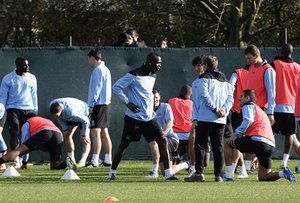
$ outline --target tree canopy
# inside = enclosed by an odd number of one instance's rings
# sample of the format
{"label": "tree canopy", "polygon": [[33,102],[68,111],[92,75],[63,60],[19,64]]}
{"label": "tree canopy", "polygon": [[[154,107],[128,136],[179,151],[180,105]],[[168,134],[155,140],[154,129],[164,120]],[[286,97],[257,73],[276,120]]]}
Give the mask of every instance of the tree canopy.
{"label": "tree canopy", "polygon": [[167,39],[169,47],[242,47],[252,44],[268,47],[279,46],[284,42],[284,30],[287,29],[288,41],[295,46],[300,46],[300,20],[300,2],[296,0],[206,0],[167,0],[163,1],[157,0],[147,1],[135,0],[10,0],[0,0],[0,47],[7,47],[65,46],[69,45],[70,35],[75,46],[110,46],[117,38],[118,34],[124,31],[129,27],[136,27],[148,46],[158,47],[163,39]]}

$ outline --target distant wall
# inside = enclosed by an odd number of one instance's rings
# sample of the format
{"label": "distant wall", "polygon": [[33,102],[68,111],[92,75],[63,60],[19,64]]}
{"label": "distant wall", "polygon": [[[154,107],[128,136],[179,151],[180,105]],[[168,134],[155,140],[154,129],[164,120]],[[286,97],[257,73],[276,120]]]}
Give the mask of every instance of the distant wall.
{"label": "distant wall", "polygon": [[[87,97],[88,87],[91,69],[87,61],[87,54],[91,47],[51,47],[47,48],[4,48],[0,49],[0,79],[15,68],[14,62],[16,57],[23,56],[29,60],[30,70],[37,78],[38,84],[38,93],[39,115],[53,119],[48,112],[48,104],[52,99],[62,97],[74,97],[86,101]],[[113,83],[119,78],[129,71],[140,66],[144,61],[147,54],[154,51],[161,55],[162,59],[162,68],[158,75],[155,87],[161,91],[162,101],[178,96],[179,89],[184,84],[191,84],[196,77],[194,69],[190,63],[195,56],[203,54],[211,54],[216,55],[219,59],[219,67],[229,78],[234,69],[245,65],[244,53],[244,49],[236,48],[203,48],[171,49],[149,48],[144,49],[132,48],[100,47],[106,66],[110,69]],[[115,151],[119,143],[121,134],[123,127],[123,119],[125,107],[114,94],[112,100],[112,116],[110,133],[113,144],[113,151]],[[140,143],[132,143],[127,151],[125,155],[125,159],[146,159],[150,158],[149,148],[143,138]],[[276,48],[261,48],[262,56],[270,62],[280,51]],[[282,136],[277,136],[277,143],[278,147],[274,157],[281,158],[283,142]],[[48,155],[44,153],[34,152],[31,157],[31,160],[47,159]],[[80,157],[81,146],[79,142],[79,133],[74,138],[76,142],[77,153],[77,157]],[[299,48],[295,48],[294,59],[299,62],[300,56]],[[9,137],[7,129],[5,127],[4,134],[5,141],[9,144]]]}

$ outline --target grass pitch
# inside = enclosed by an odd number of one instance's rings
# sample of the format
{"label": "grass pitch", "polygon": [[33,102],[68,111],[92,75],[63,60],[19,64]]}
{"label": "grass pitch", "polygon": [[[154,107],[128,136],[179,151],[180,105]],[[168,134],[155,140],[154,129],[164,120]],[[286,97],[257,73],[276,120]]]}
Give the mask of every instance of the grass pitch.
{"label": "grass pitch", "polygon": [[[295,175],[299,180],[299,182],[291,183],[284,179],[281,179],[275,182],[260,182],[256,181],[257,173],[252,174],[246,179],[235,179],[235,182],[231,182],[215,183],[213,173],[213,162],[211,161],[205,172],[206,183],[187,183],[182,180],[186,175],[187,171],[182,171],[176,175],[181,179],[175,182],[166,182],[162,176],[157,179],[145,179],[144,177],[148,172],[151,166],[151,161],[122,161],[119,167],[117,175],[118,181],[111,182],[106,180],[109,168],[105,167],[101,168],[80,168],[76,172],[80,179],[76,181],[62,181],[60,179],[66,170],[56,171],[51,171],[48,165],[36,166],[31,166],[26,170],[17,170],[22,175],[19,177],[6,177],[0,176],[0,202],[73,202],[105,202],[104,199],[109,196],[114,196],[118,198],[120,202],[137,202],[141,203],[148,202],[162,203],[187,202],[244,202],[299,202],[300,200],[300,175]],[[281,161],[273,161],[273,169],[277,171]],[[296,161],[289,161],[289,167],[293,170],[296,165]]]}

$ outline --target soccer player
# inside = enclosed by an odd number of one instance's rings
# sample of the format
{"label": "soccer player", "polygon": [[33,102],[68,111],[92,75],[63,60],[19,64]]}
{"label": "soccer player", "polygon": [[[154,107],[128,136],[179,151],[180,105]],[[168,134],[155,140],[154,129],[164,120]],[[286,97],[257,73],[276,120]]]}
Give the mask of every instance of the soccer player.
{"label": "soccer player", "polygon": [[[232,111],[231,116],[231,122],[233,130],[234,130],[240,125],[242,121],[241,108],[239,101],[239,98],[246,85],[249,67],[249,65],[244,66],[246,67],[242,67],[235,70],[232,74],[229,81],[234,87],[235,85],[234,96],[234,102],[233,106],[231,110]],[[237,178],[246,178],[249,176],[248,175],[245,164],[243,154],[238,151],[238,150],[229,148],[231,149],[228,150],[232,150],[234,151],[228,153],[233,153],[234,157],[231,164],[230,162],[227,166],[236,168],[238,162],[240,165],[240,170],[238,175]],[[248,171],[251,171],[251,160],[247,160],[247,165]],[[225,154],[225,163],[226,161],[226,157],[229,156]]]}
{"label": "soccer player", "polygon": [[88,156],[90,151],[90,131],[89,126],[90,128],[89,113],[89,109],[88,105],[84,102],[78,99],[74,98],[59,98],[50,102],[50,113],[56,117],[63,131],[64,140],[65,140],[67,147],[68,156],[75,162],[75,154],[74,156],[75,146],[73,140],[73,136],[76,130],[79,126],[81,130],[81,134],[80,138],[82,145],[82,154],[81,158],[77,164],[77,167],[84,167]]}
{"label": "soccer player", "polygon": [[193,175],[184,179],[186,182],[205,182],[204,171],[204,165],[205,151],[208,145],[208,136],[210,139],[214,157],[214,173],[216,182],[222,182],[222,169],[224,162],[224,134],[226,121],[226,117],[231,109],[233,102],[233,87],[226,79],[225,75],[218,71],[218,60],[216,56],[209,55],[204,60],[204,69],[205,71],[200,77],[194,92],[198,92],[196,98],[193,97],[194,108],[193,109],[193,121],[197,122],[196,131],[195,147],[196,159],[196,163],[195,167],[196,171]]}
{"label": "soccer player", "polygon": [[[168,103],[161,103],[160,100],[161,98],[160,93],[157,89],[153,89],[154,101],[154,110],[156,114],[156,117],[158,121],[162,128],[162,130],[167,140],[167,144],[170,155],[170,164],[172,167],[173,174],[175,174],[179,171],[184,169],[188,169],[189,165],[190,165],[189,162],[179,163],[181,164],[172,163],[172,152],[174,152],[178,149],[179,143],[179,139],[176,133],[174,133],[173,128],[172,130],[174,119],[174,118],[171,107]],[[149,143],[152,155],[152,159],[153,163],[152,168],[148,175],[144,177],[146,178],[157,178],[158,176],[159,154],[159,150],[156,142],[154,141]],[[163,166],[161,166],[161,169],[163,169]],[[164,172],[164,170],[161,171]]]}
{"label": "soccer player", "polygon": [[248,72],[246,84],[245,89],[250,89],[256,91],[256,104],[264,110],[266,110],[266,112],[270,121],[271,125],[273,125],[275,121],[274,119],[275,97],[275,80],[276,74],[274,70],[271,65],[267,63],[267,61],[262,59],[259,48],[254,45],[249,45],[245,50],[246,64],[250,65]]}
{"label": "soccer player", "polygon": [[188,85],[183,85],[180,90],[179,95],[178,97],[172,98],[168,100],[168,103],[171,107],[174,116],[174,120],[173,131],[178,135],[179,141],[179,146],[177,150],[172,155],[177,158],[176,162],[179,163],[180,157],[184,155],[188,150],[188,141],[190,134],[192,123],[192,100],[191,102],[192,89],[193,88]]}
{"label": "soccer player", "polygon": [[274,63],[271,63],[276,73],[276,94],[275,101],[276,105],[274,111],[275,122],[272,128],[274,133],[280,134],[284,136],[285,140],[284,145],[284,151],[283,158],[281,163],[281,167],[286,167],[292,147],[293,143],[293,139],[296,138],[296,124],[294,114],[295,104],[295,100],[297,88],[297,82],[300,72],[300,65],[293,61],[292,55],[293,51],[293,46],[290,44],[284,44],[281,49],[281,55],[275,57]]}
{"label": "soccer player", "polygon": [[21,145],[15,149],[6,153],[0,160],[0,164],[2,164],[14,160],[16,157],[21,156],[35,150],[46,151],[44,152],[49,152],[50,158],[50,170],[59,169],[65,169],[68,163],[60,161],[61,156],[61,152],[63,141],[63,137],[61,131],[55,126],[53,122],[48,119],[36,116],[30,118],[26,121],[22,127],[21,141]]}
{"label": "soccer player", "polygon": [[[116,171],[124,152],[131,142],[140,140],[142,134],[148,143],[155,141],[158,145],[161,159],[165,169],[164,171],[166,180],[178,180],[178,178],[173,175],[170,166],[169,157],[169,153],[166,139],[160,126],[155,116],[153,108],[153,102],[154,102],[152,90],[156,79],[156,72],[160,70],[161,66],[161,57],[155,53],[149,53],[146,58],[146,62],[140,67],[129,72],[119,79],[113,86],[113,91],[127,107],[125,114],[123,132],[120,144],[114,156],[111,168],[108,176],[108,180],[116,180]],[[123,89],[128,88],[128,97],[124,94]]]}
{"label": "soccer player", "polygon": [[[189,158],[191,162],[191,165],[189,169],[189,173],[188,175],[189,177],[195,173],[195,165],[196,161],[195,152],[195,128],[197,125],[197,121],[193,119],[188,142],[188,150]],[[195,69],[196,75],[197,73],[197,78],[193,81],[192,86],[192,100],[194,100],[199,96],[196,94],[200,93],[196,90],[198,86],[199,76],[205,72],[204,67],[204,60],[206,56],[204,55],[199,55],[201,56],[197,56],[193,59],[192,64]],[[205,168],[208,164],[210,159],[210,146],[208,143],[207,147],[208,147],[205,152],[205,157],[204,164]],[[192,117],[194,118],[193,114],[197,111],[192,111]],[[197,108],[194,106],[194,102],[193,104],[193,108]]]}
{"label": "soccer player", "polygon": [[101,149],[102,142],[105,153],[105,157],[102,164],[105,166],[111,166],[112,149],[112,145],[108,129],[110,127],[111,95],[111,75],[109,70],[101,59],[101,54],[99,50],[91,50],[88,54],[88,62],[91,66],[93,70],[90,79],[88,95],[88,99],[87,103],[90,109],[91,119],[91,129],[90,133],[92,142],[93,153],[92,158],[90,163],[90,167],[98,167],[99,163],[99,156]]}
{"label": "soccer player", "polygon": [[[249,45],[244,51],[246,62],[246,64],[250,65],[248,72],[246,84],[244,89],[250,89],[256,91],[256,104],[264,110],[267,114],[270,121],[271,125],[273,125],[275,121],[274,117],[275,99],[276,88],[275,83],[276,74],[274,70],[271,65],[267,63],[267,60],[262,59],[261,54],[259,48],[254,45]],[[253,155],[245,154],[245,161],[246,169],[249,171],[253,157]]]}
{"label": "soccer player", "polygon": [[[286,167],[279,172],[275,172],[271,170],[272,155],[274,151],[275,147],[275,140],[272,131],[271,124],[267,116],[264,112],[259,106],[255,104],[256,100],[256,96],[255,91],[251,90],[244,90],[240,97],[240,105],[242,106],[242,110],[243,120],[241,125],[235,130],[235,134],[230,138],[228,139],[227,144],[233,148],[236,148],[243,153],[254,153],[257,157],[259,162],[258,173],[258,181],[274,181],[280,178],[285,178],[291,182],[295,182],[297,181],[290,170]],[[232,169],[232,174],[234,173],[234,169]]]}
{"label": "soccer player", "polygon": [[[11,72],[4,77],[1,84],[0,91],[0,103],[2,103],[7,111],[7,121],[9,129],[10,137],[10,145],[11,149],[16,149],[20,143],[20,139],[21,127],[26,121],[30,117],[37,114],[38,109],[37,94],[37,82],[36,78],[33,74],[29,73],[29,64],[27,59],[21,57],[17,57],[15,61],[16,68]],[[22,164],[18,156],[14,161],[14,168],[20,168]]]}

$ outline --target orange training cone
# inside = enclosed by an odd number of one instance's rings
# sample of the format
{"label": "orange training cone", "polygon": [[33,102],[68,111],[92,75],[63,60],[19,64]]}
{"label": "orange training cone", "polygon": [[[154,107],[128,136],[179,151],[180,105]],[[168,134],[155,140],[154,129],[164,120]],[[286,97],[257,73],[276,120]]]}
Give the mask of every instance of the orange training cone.
{"label": "orange training cone", "polygon": [[112,196],[108,196],[110,197],[107,197],[106,196],[105,201],[110,202],[115,202],[119,201],[116,197]]}

